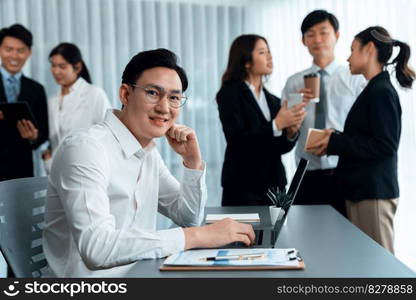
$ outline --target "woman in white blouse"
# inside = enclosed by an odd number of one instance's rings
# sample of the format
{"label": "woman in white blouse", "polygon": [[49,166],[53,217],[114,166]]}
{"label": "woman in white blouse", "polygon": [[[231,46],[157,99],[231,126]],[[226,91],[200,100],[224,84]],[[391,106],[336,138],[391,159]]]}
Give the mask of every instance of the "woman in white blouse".
{"label": "woman in white blouse", "polygon": [[51,71],[53,76],[60,87],[56,95],[52,97],[48,100],[49,131],[50,149],[43,153],[43,157],[46,171],[49,172],[54,152],[61,141],[70,133],[74,130],[79,128],[88,127],[103,120],[106,110],[110,108],[110,103],[103,89],[92,85],[88,69],[83,61],[81,53],[79,49],[76,45],[69,43],[61,43],[52,50],[49,56],[51,64]]}

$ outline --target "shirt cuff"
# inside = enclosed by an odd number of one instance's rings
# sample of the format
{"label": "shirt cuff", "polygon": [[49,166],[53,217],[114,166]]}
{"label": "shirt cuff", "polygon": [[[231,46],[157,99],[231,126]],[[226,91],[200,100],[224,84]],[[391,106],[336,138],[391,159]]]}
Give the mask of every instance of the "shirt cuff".
{"label": "shirt cuff", "polygon": [[295,142],[299,136],[299,135],[300,134],[298,130],[293,138],[290,138],[286,135],[288,141],[291,142]]}
{"label": "shirt cuff", "polygon": [[276,123],[273,120],[272,123],[273,133],[274,137],[278,137],[282,135],[282,130],[279,130],[277,127]]}
{"label": "shirt cuff", "polygon": [[184,251],[185,247],[185,236],[184,232],[182,228],[174,228],[172,229],[160,230],[158,232],[160,236],[162,252],[163,256],[168,256],[181,251]]}
{"label": "shirt cuff", "polygon": [[199,185],[200,181],[205,182],[206,165],[204,160],[203,162],[202,160],[202,170],[192,169],[190,169],[185,166],[184,167],[184,171],[182,183],[188,184],[191,185]]}

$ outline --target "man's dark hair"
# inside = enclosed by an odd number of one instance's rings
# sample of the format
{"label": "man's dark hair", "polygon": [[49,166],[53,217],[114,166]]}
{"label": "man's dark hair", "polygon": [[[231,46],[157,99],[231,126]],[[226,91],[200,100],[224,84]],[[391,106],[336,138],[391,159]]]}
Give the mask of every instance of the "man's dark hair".
{"label": "man's dark hair", "polygon": [[4,28],[0,30],[0,45],[1,45],[5,37],[12,37],[18,39],[24,43],[29,49],[32,47],[33,41],[33,37],[30,31],[20,24],[15,24],[11,26]]}
{"label": "man's dark hair", "polygon": [[182,91],[186,90],[188,86],[188,80],[184,69],[180,67],[177,63],[177,56],[172,52],[166,49],[159,49],[144,51],[139,53],[132,58],[126,66],[122,76],[122,83],[127,84],[135,84],[145,70],[157,67],[165,67],[176,71],[180,78],[182,85]]}
{"label": "man's dark hair", "polygon": [[338,20],[334,15],[330,13],[325,10],[315,10],[308,14],[304,19],[301,26],[302,38],[306,32],[307,31],[312,27],[315,25],[325,21],[329,21],[332,26],[333,27],[335,32],[338,32],[339,28],[339,24]]}

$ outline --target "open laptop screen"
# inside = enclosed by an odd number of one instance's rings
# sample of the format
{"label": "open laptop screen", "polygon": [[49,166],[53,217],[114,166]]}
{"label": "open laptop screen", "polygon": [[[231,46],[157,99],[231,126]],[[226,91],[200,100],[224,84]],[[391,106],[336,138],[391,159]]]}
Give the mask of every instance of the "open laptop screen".
{"label": "open laptop screen", "polygon": [[299,163],[296,171],[294,175],[288,191],[288,194],[292,194],[292,198],[291,203],[295,202],[294,201],[300,186],[308,164],[308,160],[302,158]]}
{"label": "open laptop screen", "polygon": [[272,236],[272,241],[276,241],[277,238],[279,234],[288,215],[289,210],[292,205],[293,204],[300,186],[308,165],[309,161],[302,158],[299,163],[296,171],[292,179],[288,192],[289,195],[291,195],[291,200],[289,206],[287,207],[285,212],[283,216],[275,222],[274,228],[272,232],[273,238]]}
{"label": "open laptop screen", "polygon": [[[295,199],[300,186],[308,164],[308,160],[301,159],[299,163],[296,171],[293,177],[289,188],[288,193],[292,195],[289,206],[287,208],[285,214],[281,218],[277,220],[273,228],[263,229],[259,229],[255,230],[256,238],[255,244],[253,245],[254,247],[269,248],[273,248],[281,230],[286,219],[291,205],[292,205]],[[236,242],[226,245],[220,248],[243,248],[247,247],[241,242]]]}

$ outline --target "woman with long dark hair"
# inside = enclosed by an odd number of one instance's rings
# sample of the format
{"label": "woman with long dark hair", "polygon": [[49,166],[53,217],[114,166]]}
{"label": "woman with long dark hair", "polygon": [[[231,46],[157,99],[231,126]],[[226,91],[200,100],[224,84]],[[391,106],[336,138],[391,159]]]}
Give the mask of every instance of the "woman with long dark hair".
{"label": "woman with long dark hair", "polygon": [[66,136],[75,129],[84,127],[88,127],[103,120],[106,111],[110,106],[109,101],[103,89],[92,85],[88,70],[83,60],[80,50],[76,45],[69,43],[61,43],[52,50],[49,55],[49,59],[51,63],[51,72],[56,81],[60,86],[57,94],[48,100],[49,132],[50,150],[43,152],[43,158],[45,163],[45,167],[48,173],[50,168],[54,151],[62,140]]}
{"label": "woman with long dark hair", "polygon": [[227,68],[222,78],[222,85],[216,97],[218,105],[219,113],[227,143],[222,173],[222,182],[223,190],[222,205],[226,206],[239,205],[272,205],[266,194],[270,187],[284,190],[287,182],[283,165],[281,161],[281,155],[288,152],[294,147],[298,134],[299,127],[305,116],[304,104],[299,104],[288,110],[286,101],[281,105],[280,99],[268,92],[263,85],[264,77],[271,74],[273,67],[272,58],[266,38],[256,35],[242,35],[235,39],[231,46]]}
{"label": "woman with long dark hair", "polygon": [[[387,70],[388,65],[393,65],[397,81],[403,88],[411,88],[415,75],[408,65],[410,54],[410,48],[406,43],[393,39],[385,28],[378,26],[373,26],[366,29],[355,36],[351,48],[351,55],[348,59],[352,74],[363,74],[368,81],[367,85],[358,97],[347,116],[343,132],[338,132],[326,129],[327,136],[309,149],[313,153],[319,155],[340,155],[337,170],[340,191],[346,202],[348,219],[389,251],[393,252],[393,241],[394,233],[393,220],[398,205],[399,191],[397,169],[397,154],[401,131],[401,109],[399,97],[390,80],[390,76]],[[399,48],[399,52],[396,58],[389,62],[395,47]]]}

